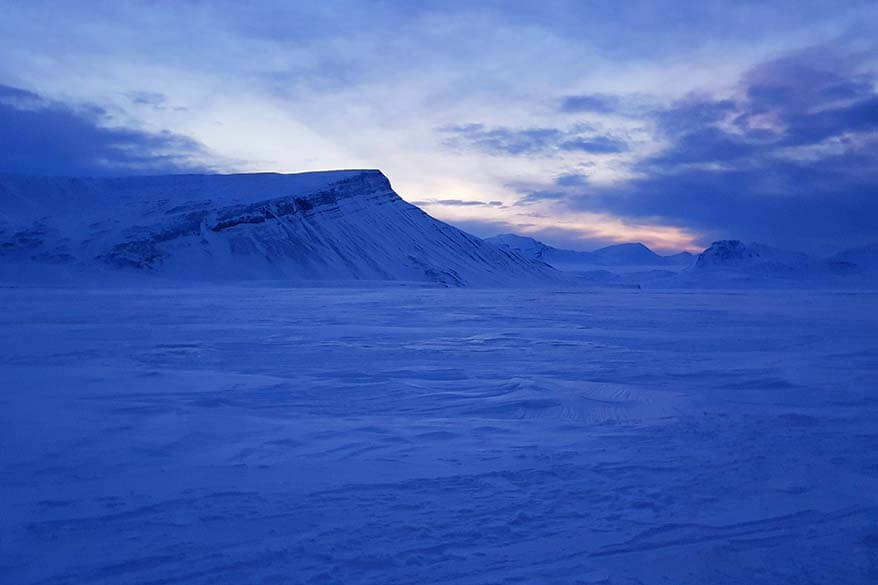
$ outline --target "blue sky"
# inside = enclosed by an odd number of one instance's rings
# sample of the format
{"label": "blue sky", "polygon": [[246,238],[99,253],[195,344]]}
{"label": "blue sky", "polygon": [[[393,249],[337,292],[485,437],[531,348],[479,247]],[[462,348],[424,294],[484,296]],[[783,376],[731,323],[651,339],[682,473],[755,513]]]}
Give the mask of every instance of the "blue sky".
{"label": "blue sky", "polygon": [[662,250],[697,249],[718,238],[737,238],[820,252],[878,240],[878,26],[876,2],[393,2],[0,2],[0,172],[89,175],[213,171],[297,171],[338,168],[381,168],[399,193],[436,216],[483,236],[509,231],[535,236],[557,245],[586,249],[613,242],[639,240]]}

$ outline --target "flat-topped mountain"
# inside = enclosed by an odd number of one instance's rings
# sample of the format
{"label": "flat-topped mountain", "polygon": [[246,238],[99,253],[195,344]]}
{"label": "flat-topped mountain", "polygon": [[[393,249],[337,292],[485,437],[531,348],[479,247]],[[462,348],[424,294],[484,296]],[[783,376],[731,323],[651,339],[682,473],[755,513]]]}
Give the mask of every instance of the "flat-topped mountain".
{"label": "flat-topped mountain", "polygon": [[79,178],[0,176],[0,267],[12,275],[22,267],[40,267],[43,272],[106,269],[188,279],[394,280],[434,282],[454,286],[536,285],[564,280],[562,275],[545,264],[493,245],[433,218],[399,197],[380,170],[348,170],[293,174],[182,175],[116,178]]}

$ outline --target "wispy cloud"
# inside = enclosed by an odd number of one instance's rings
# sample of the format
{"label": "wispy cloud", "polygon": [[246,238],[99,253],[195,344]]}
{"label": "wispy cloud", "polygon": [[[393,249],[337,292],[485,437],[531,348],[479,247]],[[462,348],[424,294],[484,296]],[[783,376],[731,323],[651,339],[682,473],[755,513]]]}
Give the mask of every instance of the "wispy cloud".
{"label": "wispy cloud", "polygon": [[488,201],[472,200],[450,199],[427,199],[429,200],[412,201],[411,203],[417,206],[437,206],[435,205],[450,207],[492,207],[496,208],[505,206],[502,201]]}
{"label": "wispy cloud", "polygon": [[564,135],[560,130],[552,128],[534,128],[516,129],[501,127],[489,128],[482,124],[476,123],[444,127],[439,130],[448,136],[443,143],[451,148],[472,149],[492,154],[511,155],[531,155],[543,153],[556,146]]}
{"label": "wispy cloud", "polygon": [[579,137],[564,141],[558,145],[560,149],[568,151],[578,151],[593,154],[607,154],[623,152],[628,149],[626,143],[618,139],[607,136],[598,135],[585,138]]}
{"label": "wispy cloud", "polygon": [[601,134],[592,126],[580,124],[568,129],[550,128],[528,128],[488,127],[479,123],[444,127],[439,130],[446,135],[444,143],[448,147],[466,150],[474,150],[496,155],[524,156],[547,155],[560,151],[578,151],[593,154],[606,154],[622,152],[627,149],[626,143],[618,138]]}

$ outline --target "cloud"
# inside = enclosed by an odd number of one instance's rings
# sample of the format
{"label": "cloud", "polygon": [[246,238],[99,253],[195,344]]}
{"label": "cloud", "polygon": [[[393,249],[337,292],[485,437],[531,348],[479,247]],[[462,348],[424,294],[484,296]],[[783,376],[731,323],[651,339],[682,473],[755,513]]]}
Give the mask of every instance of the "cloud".
{"label": "cloud", "polygon": [[23,89],[0,84],[0,103],[7,105],[10,107],[16,107],[22,109],[30,109],[43,107],[45,102],[38,94]]}
{"label": "cloud", "polygon": [[[869,70],[878,4],[866,1],[735,3],[711,0],[693,5],[682,16],[672,0],[636,0],[624,10],[608,3],[554,1],[465,3],[333,0],[317,3],[262,2],[256,7],[222,0],[217,2],[111,2],[88,11],[37,2],[19,3],[0,20],[0,80],[79,104],[93,103],[137,121],[132,128],[166,128],[196,139],[229,160],[250,162],[222,167],[228,171],[264,170],[295,171],[323,168],[382,168],[402,194],[440,194],[448,200],[514,201],[529,194],[505,188],[510,181],[533,182],[528,206],[436,205],[436,213],[449,220],[543,214],[559,224],[569,220],[571,209],[598,207],[604,213],[690,226],[703,232],[764,239],[780,230],[757,233],[733,218],[750,204],[745,196],[714,196],[733,187],[748,194],[792,200],[811,188],[795,166],[818,165],[818,186],[827,194],[874,164],[867,146],[871,111],[862,96],[875,81]],[[72,105],[68,109],[100,129],[111,127],[109,115]],[[177,166],[203,159],[183,148],[164,145],[157,152],[172,155]],[[587,166],[589,181],[583,185],[555,184],[555,177]],[[92,146],[87,142],[54,157],[62,171]],[[741,207],[698,211],[696,206],[713,199]],[[702,190],[693,204],[679,193],[688,183]],[[805,56],[787,52],[805,44],[825,43]],[[849,226],[840,222],[832,237],[846,239]],[[856,46],[854,51],[826,51],[826,47]],[[120,155],[85,156],[107,162]]]}
{"label": "cloud", "polygon": [[574,173],[568,173],[557,176],[554,182],[557,185],[563,187],[581,187],[587,184],[587,178],[585,175]]}
{"label": "cloud", "polygon": [[618,96],[602,94],[592,94],[590,95],[584,95],[568,96],[563,99],[559,108],[560,112],[571,113],[591,112],[596,113],[611,113],[615,112],[619,109],[620,101]]}
{"label": "cloud", "polygon": [[200,161],[210,158],[205,148],[193,139],[166,131],[153,133],[130,128],[110,127],[107,113],[103,109],[90,105],[75,107],[48,100],[35,93],[19,88],[0,85],[0,172],[24,174],[71,175],[148,174],[203,172],[209,169]]}
{"label": "cloud", "polygon": [[594,127],[582,123],[566,130],[555,128],[531,128],[517,129],[505,127],[490,127],[477,123],[463,125],[442,127],[439,131],[448,136],[444,141],[445,145],[452,148],[479,151],[495,155],[525,156],[546,155],[559,151],[575,151],[593,154],[605,154],[622,152],[627,149],[626,143],[617,138],[598,133]]}
{"label": "cloud", "polygon": [[559,146],[562,150],[569,151],[576,151],[594,154],[604,154],[624,152],[627,148],[626,143],[614,138],[607,136],[595,136],[588,138],[576,138],[562,142]]}
{"label": "cloud", "polygon": [[514,204],[516,206],[526,206],[547,201],[555,201],[564,199],[569,196],[566,192],[547,189],[540,189],[528,193],[523,197],[517,200]]}
{"label": "cloud", "polygon": [[164,107],[168,100],[167,96],[161,93],[144,91],[132,91],[127,94],[132,103],[140,105],[147,105],[159,108]]}
{"label": "cloud", "polygon": [[615,185],[582,188],[562,199],[570,209],[606,212],[622,217],[684,225],[705,235],[705,242],[714,237],[739,237],[810,249],[878,239],[878,96],[875,92],[878,73],[861,67],[857,58],[841,56],[832,47],[816,47],[758,65],[742,75],[734,97],[689,96],[656,114],[655,125],[668,148],[635,162],[636,179]]}
{"label": "cloud", "polygon": [[428,200],[412,201],[412,205],[420,206],[439,205],[453,207],[503,207],[504,205],[502,201],[488,201],[472,200],[450,199],[430,199]]}
{"label": "cloud", "polygon": [[482,124],[474,123],[465,125],[444,127],[439,130],[448,135],[445,144],[450,147],[474,149],[492,154],[521,155],[530,155],[545,152],[558,143],[564,135],[560,130],[552,128],[539,128],[513,129],[501,127],[497,128],[487,128]]}
{"label": "cloud", "polygon": [[528,206],[545,202],[562,201],[579,195],[588,183],[587,176],[575,173],[568,173],[557,176],[551,184],[517,183],[508,183],[508,188],[522,195],[513,205],[518,206]]}

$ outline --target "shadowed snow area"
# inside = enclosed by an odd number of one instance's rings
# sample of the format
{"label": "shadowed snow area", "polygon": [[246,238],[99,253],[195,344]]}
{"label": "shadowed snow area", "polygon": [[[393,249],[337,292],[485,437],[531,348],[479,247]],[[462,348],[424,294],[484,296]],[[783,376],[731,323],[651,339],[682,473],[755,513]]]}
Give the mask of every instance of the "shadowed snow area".
{"label": "shadowed snow area", "polygon": [[401,288],[329,289],[194,287],[122,289],[0,288],[0,576],[9,584],[428,583],[605,583],[609,584],[878,583],[878,293],[818,291],[552,291]]}

